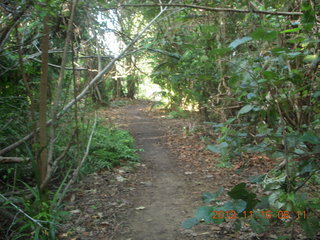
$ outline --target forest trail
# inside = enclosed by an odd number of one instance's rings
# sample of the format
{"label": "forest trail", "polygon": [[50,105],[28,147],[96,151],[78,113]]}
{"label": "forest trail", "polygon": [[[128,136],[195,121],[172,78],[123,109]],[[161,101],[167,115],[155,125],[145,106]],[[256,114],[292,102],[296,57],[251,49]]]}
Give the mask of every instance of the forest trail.
{"label": "forest trail", "polygon": [[[105,118],[107,123],[129,130],[135,139],[137,148],[142,150],[140,154],[141,162],[134,164],[126,163],[111,170],[105,169],[87,176],[78,183],[70,194],[69,204],[64,209],[72,213],[71,217],[63,227],[58,239],[69,240],[202,240],[256,239],[256,234],[249,233],[247,229],[240,233],[234,233],[233,224],[229,222],[224,224],[216,225],[199,224],[191,229],[183,229],[180,224],[185,220],[193,216],[197,207],[204,205],[201,199],[202,192],[215,192],[222,185],[228,192],[235,184],[246,180],[248,176],[258,174],[257,166],[248,161],[251,167],[236,174],[235,171],[239,169],[239,162],[234,162],[235,168],[217,168],[217,155],[207,150],[207,144],[201,140],[204,132],[185,134],[183,128],[191,119],[169,119],[157,112],[150,112],[150,102],[138,101],[124,106],[107,109],[100,112]],[[261,171],[267,168],[268,161],[261,161]],[[256,158],[251,160],[257,162]]]}
{"label": "forest trail", "polygon": [[141,153],[141,161],[149,170],[148,177],[150,180],[145,183],[145,187],[137,189],[137,197],[134,203],[135,209],[144,208],[144,209],[134,211],[132,215],[128,216],[129,224],[131,231],[125,239],[139,240],[143,239],[156,240],[176,239],[180,233],[179,229],[182,221],[184,220],[186,211],[188,210],[188,189],[183,175],[177,166],[176,159],[168,149],[164,147],[162,139],[164,135],[157,120],[152,118],[144,110],[149,106],[145,104],[129,105],[125,116],[129,128],[136,140],[137,147],[143,149]]}

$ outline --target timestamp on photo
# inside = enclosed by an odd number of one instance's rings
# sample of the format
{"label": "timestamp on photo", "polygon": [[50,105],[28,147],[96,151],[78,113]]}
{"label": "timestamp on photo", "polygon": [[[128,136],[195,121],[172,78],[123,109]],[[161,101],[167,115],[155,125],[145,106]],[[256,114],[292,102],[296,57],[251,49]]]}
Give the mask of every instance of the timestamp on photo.
{"label": "timestamp on photo", "polygon": [[[254,214],[259,214],[264,218],[269,219],[273,218],[284,219],[289,219],[295,217],[296,219],[300,219],[301,218],[306,219],[307,217],[307,212],[305,211],[281,211],[283,210],[276,211],[266,210],[263,210],[259,211],[244,211],[242,212],[243,218],[253,218]],[[220,210],[222,211],[212,211],[213,214],[212,219],[236,219],[240,218],[235,210],[224,211]]]}

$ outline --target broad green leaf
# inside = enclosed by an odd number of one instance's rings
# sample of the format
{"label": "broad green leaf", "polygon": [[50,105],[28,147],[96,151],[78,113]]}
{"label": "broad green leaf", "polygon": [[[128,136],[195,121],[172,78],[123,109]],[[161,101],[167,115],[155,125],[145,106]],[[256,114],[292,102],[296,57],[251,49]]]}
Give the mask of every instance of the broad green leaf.
{"label": "broad green leaf", "polygon": [[247,96],[248,99],[251,99],[257,96],[256,95],[255,93],[249,93]]}
{"label": "broad green leaf", "polygon": [[270,206],[271,206],[277,209],[281,209],[285,204],[284,202],[280,202],[279,199],[283,192],[280,190],[276,190],[278,191],[274,191],[269,197],[269,202]]}
{"label": "broad green leaf", "polygon": [[240,45],[252,40],[252,38],[250,37],[242,37],[244,38],[237,39],[230,43],[228,47],[232,49],[234,49]]}
{"label": "broad green leaf", "polygon": [[287,53],[287,56],[290,58],[294,58],[302,54],[300,53],[302,52],[289,52],[291,53]]}
{"label": "broad green leaf", "polygon": [[264,174],[260,175],[250,176],[249,179],[250,183],[261,183],[264,179],[266,175]]}
{"label": "broad green leaf", "polygon": [[300,138],[301,141],[306,142],[313,144],[320,144],[320,138],[312,132],[308,131],[310,132],[303,133],[305,134],[301,137]]}
{"label": "broad green leaf", "polygon": [[209,150],[216,153],[222,153],[223,151],[224,150],[229,146],[228,143],[224,142],[221,143],[216,145],[208,145],[207,148]]}
{"label": "broad green leaf", "polygon": [[262,28],[258,28],[253,32],[251,34],[252,39],[257,40],[263,40],[272,41],[276,39],[279,33],[278,31],[273,31]]}
{"label": "broad green leaf", "polygon": [[240,183],[232,188],[228,193],[229,196],[234,199],[243,199],[247,197],[248,193],[246,189],[246,183],[242,183],[244,182]]}
{"label": "broad green leaf", "polygon": [[265,196],[261,198],[259,203],[257,204],[255,208],[258,209],[270,209],[269,198],[269,196]]}
{"label": "broad green leaf", "polygon": [[249,104],[247,105],[246,105],[239,110],[238,115],[238,116],[242,114],[244,114],[249,112],[256,106],[254,106],[250,104]]}
{"label": "broad green leaf", "polygon": [[196,218],[190,218],[182,222],[181,226],[186,229],[191,229],[191,228],[199,223],[199,220]]}
{"label": "broad green leaf", "polygon": [[216,192],[212,193],[204,193],[202,196],[202,198],[203,202],[207,203],[211,202],[215,200],[224,192],[224,188],[222,187],[220,187]]}
{"label": "broad green leaf", "polygon": [[245,183],[241,183],[232,188],[231,191],[228,192],[228,195],[232,198],[238,200],[240,199],[245,201],[246,203],[246,209],[244,209],[248,212],[252,210],[254,210],[253,209],[259,201],[256,197],[256,194],[253,193],[248,191],[246,188],[246,184]]}
{"label": "broad green leaf", "polygon": [[303,60],[306,62],[312,62],[317,59],[317,55],[306,55]]}
{"label": "broad green leaf", "polygon": [[196,211],[195,218],[199,221],[203,220],[202,219],[206,222],[211,222],[212,211],[214,210],[214,207],[210,206],[201,206],[199,207],[198,207]]}
{"label": "broad green leaf", "polygon": [[317,98],[320,97],[320,91],[315,91],[312,96],[313,98]]}
{"label": "broad green leaf", "polygon": [[247,206],[247,202],[241,199],[233,201],[233,209],[230,210],[234,210],[238,213],[240,213],[244,211],[245,210]]}
{"label": "broad green leaf", "polygon": [[251,229],[256,233],[260,234],[266,231],[266,227],[254,219],[250,219],[249,221]]}

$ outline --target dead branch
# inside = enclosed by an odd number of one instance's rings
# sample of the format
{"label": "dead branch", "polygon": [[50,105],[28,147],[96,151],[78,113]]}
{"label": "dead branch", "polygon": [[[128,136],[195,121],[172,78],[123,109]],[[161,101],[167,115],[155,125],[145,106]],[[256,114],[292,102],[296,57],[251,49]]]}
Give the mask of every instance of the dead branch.
{"label": "dead branch", "polygon": [[0,157],[0,164],[16,163],[28,162],[30,160],[29,158],[13,157]]}
{"label": "dead branch", "polygon": [[41,223],[39,222],[44,222],[46,221],[41,221],[33,218],[26,213],[20,208],[12,202],[2,194],[0,192],[0,197],[5,201],[7,202],[19,212],[23,214],[25,216],[30,220],[36,224],[41,227],[43,227]]}
{"label": "dead branch", "polygon": [[[304,13],[300,12],[290,12],[274,11],[276,12],[259,10],[251,9],[253,10],[242,9],[222,8],[215,8],[211,7],[194,5],[184,4],[158,4],[154,3],[156,4],[121,4],[120,7],[164,7],[162,6],[169,7],[175,7],[188,8],[199,9],[207,11],[220,12],[241,13],[252,13],[268,15],[273,15],[294,16],[300,16]],[[103,8],[99,10],[110,10],[110,8]]]}
{"label": "dead branch", "polygon": [[77,130],[75,130],[71,138],[71,139],[68,144],[64,151],[59,157],[54,160],[52,166],[50,166],[50,162],[49,162],[47,175],[46,176],[44,180],[41,184],[40,188],[41,190],[45,188],[47,185],[52,175],[56,170],[59,162],[65,157],[69,150],[73,142],[73,139],[76,134]]}
{"label": "dead branch", "polygon": [[60,205],[63,199],[63,198],[71,185],[75,182],[76,179],[83,164],[87,158],[88,157],[91,144],[92,139],[96,128],[97,120],[97,114],[96,114],[93,127],[88,141],[85,153],[81,161],[77,167],[74,171],[72,176],[68,183],[65,187],[62,193],[61,197],[58,202],[58,205]]}
{"label": "dead branch", "polygon": [[[81,71],[84,70],[88,70],[87,68],[79,67],[74,69],[71,67],[64,67],[65,70],[77,70]],[[49,66],[61,69],[61,66],[49,63],[48,64]],[[30,59],[37,62],[41,63],[42,61],[38,59],[34,58],[28,58]]]}

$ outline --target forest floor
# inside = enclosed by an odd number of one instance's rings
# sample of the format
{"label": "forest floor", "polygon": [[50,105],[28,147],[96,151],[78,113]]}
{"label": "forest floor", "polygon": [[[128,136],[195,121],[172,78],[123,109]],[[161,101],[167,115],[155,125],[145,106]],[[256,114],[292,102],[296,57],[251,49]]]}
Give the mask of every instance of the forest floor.
{"label": "forest floor", "polygon": [[[85,240],[89,239],[106,240],[188,240],[195,239],[199,240],[212,239],[277,239],[275,229],[281,230],[283,225],[274,226],[272,230],[267,233],[258,235],[254,233],[246,226],[239,232],[234,232],[232,222],[215,225],[200,224],[190,229],[181,228],[181,222],[193,216],[196,208],[202,205],[201,196],[203,192],[216,192],[222,185],[227,192],[235,185],[241,182],[248,182],[248,177],[264,173],[273,167],[275,163],[263,156],[253,156],[241,162],[234,159],[230,168],[222,168],[217,166],[218,156],[206,149],[207,145],[206,139],[210,139],[213,135],[207,135],[210,131],[209,127],[197,122],[195,118],[183,119],[169,119],[160,111],[150,111],[150,103],[138,101],[121,107],[107,109],[100,112],[106,119],[106,124],[115,124],[119,127],[129,130],[136,140],[136,147],[143,150],[140,152],[141,162],[134,164],[126,164],[112,170],[105,170],[89,175],[76,185],[70,195],[65,209],[71,212],[70,218],[63,227],[59,235],[59,239]],[[248,184],[249,188],[257,188],[257,186]],[[227,194],[223,194],[223,199],[227,198]],[[301,239],[299,233],[296,239]]]}

